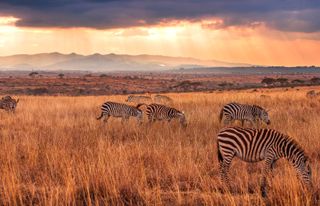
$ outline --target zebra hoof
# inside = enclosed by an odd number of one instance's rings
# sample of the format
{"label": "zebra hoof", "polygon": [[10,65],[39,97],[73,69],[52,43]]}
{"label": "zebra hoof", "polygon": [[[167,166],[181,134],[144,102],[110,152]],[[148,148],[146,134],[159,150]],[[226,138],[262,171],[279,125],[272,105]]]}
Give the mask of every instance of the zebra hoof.
{"label": "zebra hoof", "polygon": [[267,197],[267,193],[265,189],[261,189],[261,195],[264,199],[265,198]]}

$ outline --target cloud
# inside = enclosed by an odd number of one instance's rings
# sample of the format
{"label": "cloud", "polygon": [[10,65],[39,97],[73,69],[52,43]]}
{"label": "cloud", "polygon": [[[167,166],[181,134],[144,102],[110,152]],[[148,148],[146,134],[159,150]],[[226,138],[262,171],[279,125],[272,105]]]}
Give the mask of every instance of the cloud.
{"label": "cloud", "polygon": [[159,1],[143,0],[57,0],[36,0],[32,1],[18,0],[2,0],[0,4],[0,16],[13,16],[21,19],[15,23],[18,26],[31,27],[61,27],[65,28],[76,27],[84,27],[100,29],[122,28],[157,25],[174,20],[195,21],[208,18],[214,18],[223,20],[218,24],[219,28],[223,28],[233,26],[250,26],[261,23],[277,30],[295,32],[315,32],[320,31],[320,22],[316,20],[320,19],[320,2],[312,0],[285,0],[281,1],[275,0],[230,0],[226,1],[218,0],[163,0]]}

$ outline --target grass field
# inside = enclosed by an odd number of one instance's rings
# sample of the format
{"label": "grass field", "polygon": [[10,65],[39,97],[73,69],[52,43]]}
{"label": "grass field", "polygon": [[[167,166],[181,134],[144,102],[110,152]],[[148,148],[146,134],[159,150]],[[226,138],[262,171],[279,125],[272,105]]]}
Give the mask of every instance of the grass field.
{"label": "grass field", "polygon": [[[298,90],[294,89],[260,90],[256,92],[248,91],[232,91],[216,93],[201,93],[167,94],[175,100],[173,106],[185,112],[189,124],[185,130],[181,128],[178,121],[170,122],[158,122],[151,126],[146,123],[146,118],[142,125],[137,125],[133,118],[127,125],[122,125],[119,119],[111,118],[107,124],[96,120],[102,103],[108,100],[124,102],[126,96],[74,97],[43,97],[21,96],[16,113],[11,115],[1,110],[0,137],[0,205],[160,205],[262,205],[266,203],[259,194],[259,180],[263,163],[247,164],[237,159],[233,161],[230,171],[230,178],[236,193],[232,194],[222,191],[223,186],[219,179],[216,140],[216,135],[222,126],[218,121],[218,114],[223,105],[232,101],[244,103],[258,104],[270,110],[271,127],[289,135],[297,140],[312,160],[314,196],[303,188],[291,165],[284,160],[278,161],[270,181],[269,202],[273,205],[304,205],[319,204],[320,174],[320,99],[307,99],[305,94],[310,88]],[[270,96],[270,98],[261,98],[261,94]]]}

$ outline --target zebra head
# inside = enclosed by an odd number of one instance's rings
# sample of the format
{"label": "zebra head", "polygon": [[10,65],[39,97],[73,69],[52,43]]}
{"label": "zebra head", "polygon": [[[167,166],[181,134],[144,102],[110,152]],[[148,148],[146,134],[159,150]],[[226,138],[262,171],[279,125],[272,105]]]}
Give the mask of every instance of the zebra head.
{"label": "zebra head", "polygon": [[131,94],[130,97],[129,95],[125,101],[127,102],[130,102],[132,98]]}
{"label": "zebra head", "polygon": [[297,165],[297,169],[301,172],[300,173],[301,178],[306,185],[310,188],[312,188],[312,180],[311,182],[312,177],[310,176],[312,176],[312,172],[310,164],[310,160],[306,157],[304,158],[299,162],[301,163]]}
{"label": "zebra head", "polygon": [[16,99],[12,99],[9,106],[11,111],[15,111],[15,110],[17,106],[18,101],[19,103],[19,99],[15,100]]}
{"label": "zebra head", "polygon": [[143,113],[141,109],[137,108],[137,115],[136,116],[139,121],[142,121],[143,115]]}
{"label": "zebra head", "polygon": [[184,112],[182,111],[183,112],[178,112],[177,114],[180,121],[180,123],[184,128],[187,127],[187,120],[186,120]]}
{"label": "zebra head", "polygon": [[270,121],[269,117],[268,112],[264,109],[262,109],[260,113],[260,114],[259,118],[263,121],[268,125],[272,122]]}

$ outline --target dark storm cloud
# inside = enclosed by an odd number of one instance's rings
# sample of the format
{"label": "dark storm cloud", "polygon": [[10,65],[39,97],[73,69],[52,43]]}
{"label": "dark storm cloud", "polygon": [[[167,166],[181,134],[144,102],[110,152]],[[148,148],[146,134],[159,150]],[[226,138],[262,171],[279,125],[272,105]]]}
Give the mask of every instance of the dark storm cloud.
{"label": "dark storm cloud", "polygon": [[270,27],[280,30],[288,31],[311,32],[320,31],[320,1],[310,0],[246,0],[162,0],[63,0],[36,0],[32,1],[14,0],[1,0],[0,5],[0,15],[12,15],[20,18],[21,20],[17,22],[17,26],[43,27],[87,27],[101,29],[155,25],[167,20],[186,20],[195,21],[202,18],[213,17],[223,18],[224,22],[218,27],[239,26],[244,26],[259,23],[263,23]]}

